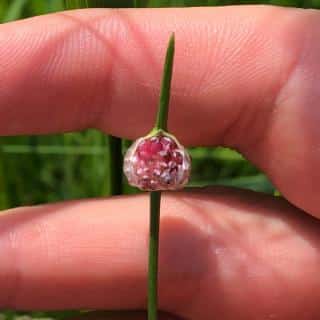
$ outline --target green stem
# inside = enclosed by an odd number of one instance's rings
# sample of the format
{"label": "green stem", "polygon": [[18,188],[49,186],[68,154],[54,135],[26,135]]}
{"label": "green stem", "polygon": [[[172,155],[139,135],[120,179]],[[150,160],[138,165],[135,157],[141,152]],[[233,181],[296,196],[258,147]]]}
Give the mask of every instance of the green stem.
{"label": "green stem", "polygon": [[5,165],[3,152],[0,149],[0,210],[3,210],[9,208],[8,194],[7,187],[7,183],[6,179],[7,177],[5,169]]}
{"label": "green stem", "polygon": [[155,191],[150,193],[150,224],[149,247],[149,270],[148,293],[149,291],[148,300],[148,320],[157,320],[157,313],[158,305],[157,307],[158,293],[158,261],[159,239],[159,227],[160,213],[161,191]]}
{"label": "green stem", "polygon": [[119,195],[122,194],[122,165],[123,161],[122,152],[122,143],[121,139],[110,135],[106,136],[107,142],[107,182],[106,180],[107,186],[107,196]]}
{"label": "green stem", "polygon": [[[161,196],[161,191],[150,192],[150,227],[149,250],[148,288],[148,320],[157,320],[158,306],[158,263],[159,241],[160,208]],[[172,34],[168,45],[164,67],[160,96],[157,119],[153,131],[167,131],[167,125],[169,106],[171,83],[173,66],[175,42],[174,34]]]}
{"label": "green stem", "polygon": [[167,124],[169,107],[170,97],[171,82],[172,76],[173,65],[175,46],[175,41],[174,34],[172,34],[168,45],[165,62],[161,87],[160,99],[159,100],[158,112],[156,122],[155,129],[167,131]]}

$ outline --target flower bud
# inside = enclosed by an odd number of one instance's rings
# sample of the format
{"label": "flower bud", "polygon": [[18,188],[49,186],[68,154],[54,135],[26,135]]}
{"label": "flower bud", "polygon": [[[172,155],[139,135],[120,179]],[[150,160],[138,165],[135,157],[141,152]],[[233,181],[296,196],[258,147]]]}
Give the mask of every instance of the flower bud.
{"label": "flower bud", "polygon": [[174,190],[183,188],[189,180],[191,165],[191,159],[186,149],[171,135],[162,132],[151,136],[147,136],[136,140],[128,150],[124,159],[124,172],[128,180],[129,184],[137,187],[142,190],[148,191],[165,190]]}

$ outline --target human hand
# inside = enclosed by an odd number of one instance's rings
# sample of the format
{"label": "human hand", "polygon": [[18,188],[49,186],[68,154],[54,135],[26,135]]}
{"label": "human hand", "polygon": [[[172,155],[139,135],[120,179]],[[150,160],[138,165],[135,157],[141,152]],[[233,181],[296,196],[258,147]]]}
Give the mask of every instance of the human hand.
{"label": "human hand", "polygon": [[[160,252],[160,309],[183,318],[200,320],[213,319],[316,319],[320,317],[318,303],[320,296],[320,237],[319,210],[320,173],[319,88],[320,14],[316,11],[257,6],[147,10],[86,10],[67,12],[0,25],[0,135],[53,133],[94,127],[115,135],[132,138],[145,134],[153,124],[161,74],[162,62],[169,34],[174,30],[176,37],[176,54],[169,128],[183,143],[190,145],[222,145],[234,147],[265,171],[280,191],[297,209],[284,200],[250,192],[219,188],[165,194],[162,208]],[[148,199],[145,195],[98,200],[75,201],[49,205],[8,210],[0,216],[0,308],[43,309],[145,309],[146,303],[148,232]]]}

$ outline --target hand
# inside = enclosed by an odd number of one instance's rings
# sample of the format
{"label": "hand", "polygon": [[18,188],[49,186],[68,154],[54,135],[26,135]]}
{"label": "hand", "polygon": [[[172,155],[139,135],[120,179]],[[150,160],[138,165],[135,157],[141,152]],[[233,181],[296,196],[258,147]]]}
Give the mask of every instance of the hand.
{"label": "hand", "polygon": [[[163,58],[169,34],[175,30],[177,47],[169,128],[183,142],[189,145],[224,145],[236,148],[267,173],[279,190],[293,205],[283,200],[251,192],[223,188],[165,194],[162,208],[160,258],[160,306],[162,310],[186,319],[260,319],[320,319],[320,222],[319,194],[320,190],[320,114],[318,106],[320,99],[320,13],[316,11],[257,6],[148,10],[87,10],[62,13],[0,25],[0,135],[53,133],[94,127],[115,135],[131,138],[147,133],[153,123],[157,102]],[[8,210],[0,216],[0,308],[39,309],[144,309],[146,305],[146,286],[148,239],[148,195],[99,200],[75,201],[57,204]]]}

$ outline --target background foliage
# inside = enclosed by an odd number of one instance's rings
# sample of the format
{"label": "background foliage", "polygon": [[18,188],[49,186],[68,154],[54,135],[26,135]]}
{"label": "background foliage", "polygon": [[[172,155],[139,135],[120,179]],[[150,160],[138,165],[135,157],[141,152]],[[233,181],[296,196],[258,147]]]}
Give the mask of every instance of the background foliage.
{"label": "background foliage", "polygon": [[[83,132],[44,136],[0,137],[0,210],[21,205],[27,205],[69,199],[105,196],[110,193],[110,158],[108,152],[110,148],[110,141],[103,133],[93,130],[88,130]],[[207,185],[220,184],[237,186],[270,193],[274,193],[274,188],[266,177],[237,153],[226,148],[193,148],[191,151],[193,159],[193,168],[191,185]],[[320,8],[320,0],[271,0],[261,1],[239,0],[98,0],[92,0],[90,5],[100,7],[130,7],[135,6],[148,7],[218,5],[265,3],[289,6]],[[64,0],[0,0],[0,21],[5,22],[64,9]],[[54,317],[58,318],[70,314],[62,313],[33,313],[32,317]],[[12,319],[18,314],[8,311],[0,315],[0,318]],[[75,7],[88,0],[72,0]],[[123,182],[125,192],[135,192]]]}

